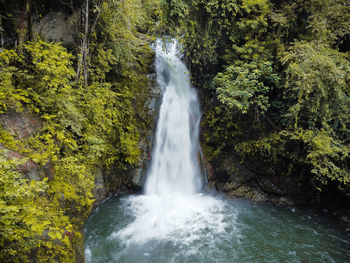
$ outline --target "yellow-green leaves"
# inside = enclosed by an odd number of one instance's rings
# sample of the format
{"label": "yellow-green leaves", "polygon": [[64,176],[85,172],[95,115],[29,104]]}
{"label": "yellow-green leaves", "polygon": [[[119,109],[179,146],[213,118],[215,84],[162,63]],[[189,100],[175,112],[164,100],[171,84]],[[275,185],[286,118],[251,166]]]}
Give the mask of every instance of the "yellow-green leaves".
{"label": "yellow-green leaves", "polygon": [[350,64],[345,55],[329,48],[328,46],[318,42],[296,42],[286,54],[282,61],[288,65],[286,72],[287,73],[285,94],[289,97],[290,101],[293,99],[288,114],[293,120],[293,125],[296,127],[300,126],[304,127],[318,127],[322,126],[327,130],[336,125],[346,127],[350,120],[348,116],[349,112],[349,86],[348,77],[350,74]]}
{"label": "yellow-green leaves", "polygon": [[181,36],[195,86],[205,88],[205,111],[203,121],[204,150],[209,158],[219,162],[222,154],[238,153],[254,169],[261,165],[269,173],[293,176],[302,184],[312,189],[327,189],[330,182],[348,192],[350,187],[349,177],[350,99],[350,71],[348,38],[350,30],[349,5],[345,0],[313,0],[309,1],[227,0],[164,1],[163,21],[169,25],[172,32]]}
{"label": "yellow-green leaves", "polygon": [[327,185],[331,181],[337,181],[340,188],[345,189],[350,183],[350,173],[346,163],[349,157],[350,149],[349,145],[344,144],[344,142],[336,139],[330,135],[327,131],[322,131],[300,130],[295,133],[294,138],[302,141],[305,145],[307,153],[306,158],[306,162],[312,166],[311,172],[314,176],[313,181],[318,190],[322,190],[322,186]]}
{"label": "yellow-green leaves", "polygon": [[[75,253],[75,246],[82,246],[82,237],[79,232],[83,222],[87,218],[93,203],[94,174],[96,167],[102,167],[107,170],[114,166],[123,171],[137,163],[140,153],[138,146],[140,133],[149,128],[150,116],[145,112],[144,105],[149,98],[148,75],[153,59],[148,37],[139,33],[148,31],[158,17],[153,15],[160,1],[140,0],[123,1],[108,0],[92,3],[89,37],[88,80],[86,85],[82,84],[80,79],[76,79],[75,60],[72,50],[68,50],[58,43],[48,43],[40,40],[24,43],[15,50],[0,49],[0,114],[24,114],[32,116],[40,125],[29,136],[19,136],[9,128],[0,124],[0,145],[19,156],[16,165],[8,160],[6,154],[0,156],[0,262],[27,262],[31,260],[38,262],[73,262]],[[35,168],[34,180],[24,179],[29,175],[18,169],[29,161]],[[111,180],[116,183],[115,187],[128,183],[129,178],[126,172],[120,178],[116,174]],[[32,5],[39,10],[47,5]],[[76,47],[69,46],[74,52]],[[79,3],[73,5],[78,8]]]}
{"label": "yellow-green leaves", "polygon": [[[135,96],[136,86],[133,75],[129,72],[130,80],[112,84],[106,80],[106,76],[119,59],[115,57],[97,66],[106,68],[95,71],[100,76],[92,79],[91,85],[85,86],[75,80],[75,72],[73,66],[73,56],[59,44],[38,42],[24,44],[24,55],[20,56],[13,50],[5,50],[0,53],[0,113],[5,114],[11,110],[19,111],[26,109],[25,113],[34,115],[41,124],[35,132],[29,136],[21,138],[0,126],[0,145],[17,152],[23,157],[21,162],[32,161],[37,165],[38,180],[30,181],[17,171],[15,166],[2,155],[0,161],[0,227],[6,231],[0,233],[1,262],[29,262],[29,254],[39,262],[70,262],[74,254],[73,244],[82,241],[78,231],[90,212],[94,199],[92,193],[94,186],[94,172],[97,165],[109,166],[116,163],[123,169],[137,162],[139,155],[137,144],[139,139],[132,100]],[[108,52],[101,59],[113,56],[113,52]],[[44,175],[43,167],[48,165],[50,170]],[[120,59],[121,64],[126,68],[125,61]]]}
{"label": "yellow-green leaves", "polygon": [[5,112],[9,109],[12,108],[17,111],[23,110],[23,103],[27,103],[30,101],[28,97],[28,92],[17,87],[16,82],[22,78],[26,78],[26,75],[22,68],[19,68],[15,66],[18,63],[23,63],[23,57],[19,55],[13,50],[2,50],[0,53],[0,114]]}
{"label": "yellow-green leaves", "polygon": [[36,235],[41,234],[41,232],[31,229],[33,222],[38,223],[38,216],[43,213],[35,204],[37,193],[41,194],[45,191],[46,187],[42,182],[31,182],[27,179],[23,179],[23,176],[15,170],[15,163],[8,161],[4,158],[4,152],[0,152],[0,157],[0,241],[0,246],[1,250],[0,257],[0,262],[13,262],[12,259],[16,257],[16,262],[28,262],[28,254],[33,247],[27,245],[26,243],[28,239],[32,239]]}

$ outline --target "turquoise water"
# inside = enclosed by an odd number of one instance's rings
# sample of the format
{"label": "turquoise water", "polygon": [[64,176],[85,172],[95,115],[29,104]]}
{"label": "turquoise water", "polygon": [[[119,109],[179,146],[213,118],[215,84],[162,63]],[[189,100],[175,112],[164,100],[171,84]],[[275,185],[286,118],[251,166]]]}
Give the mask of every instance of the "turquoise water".
{"label": "turquoise water", "polygon": [[[168,231],[166,235],[147,235],[144,240],[132,238],[132,234],[128,235],[118,235],[124,229],[133,227],[132,223],[139,216],[134,202],[141,196],[118,196],[109,199],[95,209],[86,223],[84,231],[85,235],[86,261],[92,263],[144,263],[172,262],[177,263],[214,262],[326,262],[334,262],[341,263],[350,262],[350,237],[339,228],[336,221],[325,213],[316,214],[308,210],[299,209],[290,207],[286,208],[240,200],[223,200],[214,196],[223,205],[216,211],[211,211],[207,216],[215,216],[214,225],[206,227],[210,219],[206,220],[198,219],[194,220],[188,219],[188,224],[181,222],[182,226],[174,226],[174,231]],[[144,232],[154,231],[145,224]],[[177,215],[172,215],[175,221]],[[214,228],[216,220],[218,227]],[[221,217],[216,217],[219,213]]]}
{"label": "turquoise water", "polygon": [[198,192],[202,189],[202,178],[197,156],[200,148],[198,139],[200,116],[198,97],[190,82],[190,74],[182,60],[177,39],[165,42],[159,39],[155,42],[157,81],[162,94],[162,99],[155,137],[155,144],[152,151],[152,161],[147,174],[144,195],[132,195],[111,198],[96,208],[85,225],[85,255],[87,263],[164,263],[243,262],[303,262],[350,262],[350,239],[337,228],[337,224],[325,215],[316,215],[309,211],[292,208],[282,208],[238,200],[225,200],[219,197]]}

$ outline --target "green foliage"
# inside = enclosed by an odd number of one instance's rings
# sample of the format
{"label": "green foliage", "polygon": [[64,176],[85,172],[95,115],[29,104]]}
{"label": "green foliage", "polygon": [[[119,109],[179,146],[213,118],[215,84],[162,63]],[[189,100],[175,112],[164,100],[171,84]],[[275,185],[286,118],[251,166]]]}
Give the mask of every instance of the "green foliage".
{"label": "green foliage", "polygon": [[267,95],[270,89],[269,84],[274,82],[277,83],[278,77],[274,72],[270,63],[265,63],[261,65],[252,64],[252,63],[250,64],[244,64],[241,66],[230,66],[226,68],[224,73],[218,73],[214,79],[213,84],[218,95],[217,96],[220,102],[227,105],[230,109],[235,108],[242,113],[246,113],[252,105],[253,106],[260,111],[265,112],[269,107],[269,103]]}
{"label": "green foliage", "polygon": [[308,27],[311,31],[314,36],[313,37],[324,42],[333,44],[340,41],[339,40],[350,33],[350,27],[349,23],[350,19],[350,6],[347,1],[339,0],[312,0],[307,2],[305,7],[311,14],[309,18],[309,23]]}
{"label": "green foliage", "polygon": [[236,138],[242,135],[242,131],[237,125],[241,120],[237,114],[233,114],[229,111],[225,105],[221,105],[217,106],[213,105],[213,107],[206,114],[206,118],[202,122],[202,136],[204,140],[203,150],[208,160],[213,160],[222,153],[223,149],[228,146],[229,147],[235,143],[235,138]]}
{"label": "green foliage", "polygon": [[[153,60],[153,53],[148,46],[149,38],[138,33],[150,31],[156,22],[157,16],[156,11],[159,1],[138,0],[126,1],[108,0],[90,4],[90,19],[88,71],[88,80],[86,84],[76,77],[75,66],[75,57],[60,44],[37,41],[24,43],[15,50],[1,49],[0,54],[0,114],[30,115],[41,123],[30,136],[20,136],[5,126],[0,126],[0,147],[8,149],[0,154],[0,262],[74,262],[76,249],[83,241],[80,232],[84,221],[90,213],[94,199],[92,192],[95,186],[95,168],[103,166],[106,170],[116,167],[121,171],[125,171],[138,162],[140,152],[138,146],[141,131],[147,129],[150,121],[142,113],[145,102],[148,98],[147,88],[148,80],[147,75]],[[32,2],[32,12],[41,12],[43,7],[54,6],[64,9],[58,1],[51,4],[46,1],[41,7]],[[35,164],[35,180],[29,178],[24,168],[29,160]],[[128,184],[131,178],[123,175],[111,180],[117,184]],[[11,162],[10,155],[15,152],[20,157]],[[72,3],[71,8],[78,7],[79,3]],[[111,189],[119,186],[112,184]]]}
{"label": "green foliage", "polygon": [[347,54],[343,54],[319,42],[296,42],[284,56],[283,62],[288,64],[286,71],[286,84],[285,91],[286,103],[289,107],[285,116],[289,121],[288,131],[291,135],[289,139],[299,141],[305,150],[302,159],[308,164],[314,185],[319,190],[330,181],[337,181],[340,187],[344,190],[348,188],[350,175],[348,171],[348,163],[350,127],[350,108],[349,87],[350,65]]}
{"label": "green foliage", "polygon": [[[3,192],[0,200],[4,207],[2,213],[9,207],[13,207],[16,213],[7,218],[1,217],[0,224],[6,224],[5,231],[1,238],[1,248],[4,253],[1,261],[8,262],[29,262],[33,256],[40,262],[48,262],[57,260],[61,262],[71,262],[72,254],[74,257],[74,242],[81,242],[81,237],[79,231],[83,220],[90,211],[93,200],[92,191],[94,179],[92,175],[93,170],[86,157],[74,162],[63,162],[67,160],[71,160],[80,146],[86,120],[83,110],[80,106],[83,101],[83,93],[74,83],[73,79],[74,71],[72,67],[71,55],[59,45],[46,43],[40,41],[23,45],[24,54],[20,56],[13,51],[5,51],[0,54],[5,58],[1,61],[6,69],[12,69],[12,75],[0,75],[9,83],[6,97],[1,100],[5,111],[14,110],[31,109],[43,122],[42,128],[34,135],[20,140],[10,133],[6,131],[6,127],[1,127],[0,138],[0,143],[7,148],[19,152],[26,157],[23,161],[30,159],[41,165],[53,161],[54,178],[41,177],[42,181],[30,181],[18,172],[18,168],[5,158],[8,154],[2,153],[0,168]],[[18,95],[25,95],[24,99]],[[64,233],[71,233],[70,237]],[[67,201],[71,203],[68,207]]]}
{"label": "green foliage", "polygon": [[[8,107],[13,108],[19,111],[23,110],[22,103],[30,102],[27,97],[28,93],[26,90],[16,89],[16,82],[21,79],[25,76],[25,72],[15,66],[18,63],[23,63],[23,58],[14,51],[12,50],[3,50],[0,54],[0,80],[1,78],[0,87],[0,114],[7,111]],[[17,76],[20,79],[16,79]]]}
{"label": "green foliage", "polygon": [[[3,262],[9,262],[11,258],[17,258],[17,262],[28,262],[28,254],[32,248],[31,246],[26,246],[26,241],[34,237],[37,232],[31,230],[30,218],[34,218],[41,212],[35,205],[33,209],[33,204],[38,193],[46,191],[43,183],[34,181],[32,182],[23,178],[23,176],[16,171],[13,163],[6,161],[3,156],[0,156],[0,223],[0,246],[1,250],[0,259]],[[37,240],[38,244],[41,241]]]}
{"label": "green foliage", "polygon": [[[252,160],[264,163],[264,167],[267,173],[275,175],[276,174],[280,176],[288,176],[293,175],[292,172],[300,172],[292,169],[295,169],[294,165],[296,162],[296,155],[295,150],[299,149],[294,145],[288,148],[287,141],[284,134],[282,133],[275,132],[261,138],[262,139],[249,140],[238,143],[235,147],[235,151],[241,156],[243,162]],[[281,169],[278,167],[284,167]],[[289,149],[293,149],[292,151]]]}
{"label": "green foliage", "polygon": [[346,191],[350,182],[350,176],[348,164],[349,162],[349,145],[332,137],[325,131],[298,130],[290,135],[290,139],[301,142],[305,150],[306,155],[303,159],[305,163],[309,165],[311,169],[312,179],[313,184],[317,189],[321,191],[323,187],[329,183],[329,181],[336,181],[341,189]]}
{"label": "green foliage", "polygon": [[1,217],[0,224],[0,245],[1,251],[0,258],[1,262],[31,262],[30,254],[37,251],[37,255],[38,262],[47,262],[57,260],[61,262],[71,262],[71,256],[75,254],[69,238],[65,233],[68,231],[73,231],[69,218],[60,207],[51,202],[44,194],[50,188],[47,182],[48,177],[41,181],[32,181],[23,178],[23,175],[19,173],[15,165],[21,164],[8,161],[1,155],[0,160],[0,213]]}
{"label": "green foliage", "polygon": [[[0,214],[0,226],[7,229],[0,235],[1,262],[29,262],[34,259],[38,262],[72,262],[75,254],[75,247],[82,242],[80,230],[92,207],[95,168],[102,165],[107,168],[116,166],[121,170],[125,170],[137,162],[140,154],[138,147],[140,129],[146,124],[138,123],[135,108],[139,110],[147,98],[147,93],[140,101],[136,101],[147,86],[148,80],[146,74],[153,59],[152,53],[146,41],[136,38],[136,30],[130,28],[130,3],[126,4],[124,10],[120,2],[115,5],[114,1],[105,1],[101,9],[101,16],[96,31],[96,37],[91,44],[90,73],[88,85],[84,85],[77,79],[73,66],[75,57],[59,44],[38,41],[24,44],[18,51],[4,49],[0,54],[0,107],[2,114],[25,111],[40,120],[41,124],[37,131],[28,137],[20,138],[5,127],[0,127],[0,144],[8,149],[20,153],[24,161],[31,160],[38,164],[38,181],[29,181],[7,157],[7,153],[1,154],[0,167]],[[43,167],[52,166],[48,175]],[[12,208],[14,213],[8,213]]]}
{"label": "green foliage", "polygon": [[320,43],[297,42],[291,47],[282,60],[285,63],[289,63],[286,72],[286,81],[285,96],[288,97],[291,104],[287,116],[292,121],[292,125],[296,127],[325,129],[332,132],[332,136],[340,136],[345,139],[349,131],[347,129],[349,123],[349,108],[350,82],[349,84],[350,64],[346,55],[331,49],[325,45]]}
{"label": "green foliage", "polygon": [[170,26],[173,33],[181,36],[188,62],[192,72],[194,84],[199,87],[208,88],[203,123],[203,147],[207,157],[218,163],[222,155],[237,152],[248,166],[264,167],[266,174],[293,176],[302,184],[318,191],[326,190],[330,182],[346,193],[350,190],[348,159],[350,131],[350,97],[350,68],[348,48],[342,44],[348,37],[350,31],[349,6],[345,1],[314,0],[310,1],[245,1],[231,0],[207,1],[197,0],[193,1],[179,0],[173,1],[163,0],[162,22]]}
{"label": "green foliage", "polygon": [[[115,111],[110,111],[114,125],[114,129],[108,132],[114,138],[120,138],[114,141],[114,147],[110,149],[108,164],[116,163],[119,168],[125,169],[128,165],[132,165],[136,163],[140,153],[138,148],[139,134],[142,130],[147,129],[143,124],[145,120],[138,122],[137,117],[142,110],[138,106],[144,104],[146,98],[142,98],[143,91],[148,82],[147,75],[153,59],[152,52],[148,45],[148,41],[147,36],[141,36],[137,30],[147,31],[149,26],[153,23],[153,19],[149,17],[157,6],[157,2],[136,0],[123,2],[117,1],[104,1],[100,11],[100,19],[97,24],[96,28],[96,32],[93,37],[94,41],[91,46],[91,51],[90,73],[92,85],[110,85],[109,89],[113,94],[115,101],[110,100],[112,94],[102,94],[106,92],[101,89],[101,97],[102,101],[110,101]],[[144,9],[140,8],[144,5]]]}
{"label": "green foliage", "polygon": [[184,34],[182,40],[185,46],[193,74],[195,77],[195,82],[203,84],[208,78],[210,79],[219,71],[231,63],[240,64],[238,60],[249,62],[253,54],[253,50],[260,49],[264,49],[264,45],[258,41],[258,38],[266,32],[267,24],[267,15],[270,9],[269,2],[264,0],[254,1],[243,1],[229,0],[211,1],[197,0],[193,1],[179,0],[174,1],[164,1],[163,22],[168,24],[175,29],[172,31],[177,32],[176,27],[178,27],[181,35]]}

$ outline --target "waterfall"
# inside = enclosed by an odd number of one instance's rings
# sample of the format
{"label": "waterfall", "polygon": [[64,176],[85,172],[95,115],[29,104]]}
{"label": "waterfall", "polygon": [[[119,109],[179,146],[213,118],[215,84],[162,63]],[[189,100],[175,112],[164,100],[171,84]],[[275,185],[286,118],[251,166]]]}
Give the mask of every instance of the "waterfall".
{"label": "waterfall", "polygon": [[178,50],[178,43],[175,39],[173,42],[164,45],[159,39],[156,43],[156,64],[157,80],[163,96],[156,133],[156,143],[153,151],[152,158],[151,168],[148,174],[145,190],[146,195],[158,194],[159,195],[185,195],[197,193],[201,186],[201,176],[198,161],[199,147],[198,138],[200,117],[201,115],[196,91],[191,87],[189,73],[186,67],[179,57]]}
{"label": "waterfall", "polygon": [[349,262],[350,254],[350,244],[348,236],[335,230],[336,222],[321,220],[310,213],[291,207],[281,208],[235,200],[227,201],[201,191],[202,184],[199,157],[200,148],[198,142],[200,111],[196,91],[191,87],[189,73],[182,61],[177,41],[163,43],[159,40],[155,43],[157,80],[161,89],[162,101],[155,136],[156,140],[152,153],[152,158],[144,193],[140,195],[128,195],[113,197],[95,209],[88,221],[85,230],[85,258],[87,263],[113,263],[117,262],[130,263],[179,263],[190,262],[194,263],[211,262],[307,262],[315,258],[320,262]]}
{"label": "waterfall", "polygon": [[181,60],[181,54],[176,40],[167,43],[157,40],[155,44],[157,80],[162,94],[162,100],[156,132],[156,140],[152,154],[152,159],[145,187],[145,195],[137,196],[131,196],[124,200],[124,205],[136,219],[123,229],[112,233],[109,238],[112,239],[117,238],[126,243],[142,244],[151,240],[163,240],[184,243],[200,240],[204,233],[212,231],[219,233],[224,231],[223,213],[224,205],[222,201],[200,192],[202,185],[201,169],[199,167],[199,126],[201,114],[196,91],[190,85],[190,75],[185,65]]}

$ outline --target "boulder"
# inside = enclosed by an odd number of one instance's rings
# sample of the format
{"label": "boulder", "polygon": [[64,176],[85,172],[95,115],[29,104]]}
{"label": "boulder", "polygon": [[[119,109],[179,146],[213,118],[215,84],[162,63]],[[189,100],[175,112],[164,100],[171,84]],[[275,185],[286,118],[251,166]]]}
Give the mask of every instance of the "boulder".
{"label": "boulder", "polygon": [[1,114],[0,117],[0,122],[4,128],[8,131],[12,133],[20,140],[29,137],[41,129],[42,125],[42,124],[39,119],[35,118],[33,114],[26,110],[22,112],[19,113],[12,110],[10,110],[5,114]]}
{"label": "boulder", "polygon": [[[42,126],[42,124],[39,119],[35,118],[34,115],[25,110],[25,111],[19,113],[11,110],[3,114],[0,115],[0,121],[3,128],[14,135],[16,139],[21,140],[29,137],[36,133]],[[40,180],[45,176],[49,177],[53,177],[54,170],[51,162],[49,162],[42,167],[37,164],[20,153],[12,149],[9,149],[4,146],[0,144],[0,148],[5,155],[7,159],[12,160],[18,162],[17,167],[18,171],[24,174],[28,179],[33,180]]]}
{"label": "boulder", "polygon": [[103,167],[102,165],[98,167],[97,167],[94,176],[95,174],[95,186],[93,190],[94,199],[96,200],[96,204],[95,205],[102,201],[106,196],[107,192],[106,186],[105,184]]}
{"label": "boulder", "polygon": [[61,42],[67,45],[75,45],[75,39],[74,37],[78,35],[77,27],[79,19],[79,13],[77,12],[70,14],[65,14],[61,12],[51,12],[43,18],[39,20],[34,23],[32,29],[34,34],[38,35],[43,41],[50,42]]}
{"label": "boulder", "polygon": [[291,205],[295,202],[292,201],[297,185],[294,179],[290,177],[268,176],[249,169],[241,163],[238,157],[234,154],[227,155],[223,155],[214,162],[213,167],[214,172],[213,176],[209,182],[209,187],[214,187],[219,191],[225,192],[228,196],[248,199],[253,201],[262,202],[271,202],[281,204]]}

